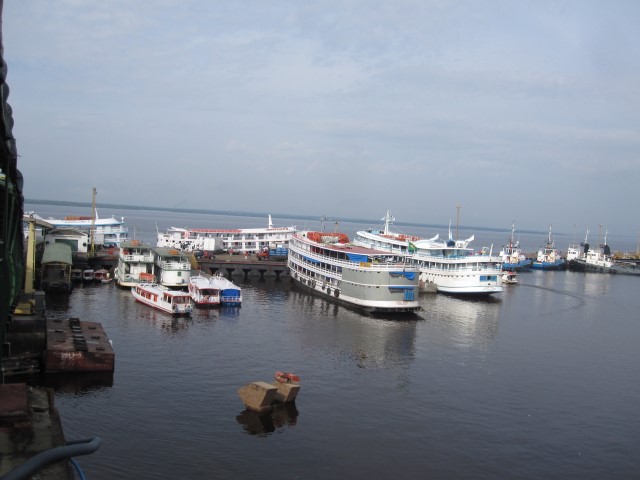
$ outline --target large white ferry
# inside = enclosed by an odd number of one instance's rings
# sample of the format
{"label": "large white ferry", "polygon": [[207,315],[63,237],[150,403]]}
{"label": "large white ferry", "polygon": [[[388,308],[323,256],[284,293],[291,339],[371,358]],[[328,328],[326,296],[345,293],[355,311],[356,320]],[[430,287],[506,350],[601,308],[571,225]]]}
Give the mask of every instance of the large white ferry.
{"label": "large white ferry", "polygon": [[189,315],[193,309],[191,302],[191,297],[188,292],[173,290],[168,288],[154,283],[149,284],[141,284],[137,285],[131,289],[133,297],[139,302],[174,315]]}
{"label": "large white ferry", "polygon": [[371,229],[357,232],[354,241],[356,245],[378,249],[404,256],[410,263],[419,268],[419,285],[421,290],[442,292],[450,294],[477,295],[486,295],[503,292],[501,258],[492,255],[492,250],[483,249],[479,254],[468,246],[475,236],[462,240],[453,240],[450,228],[448,241],[438,240],[439,234],[427,239],[390,232],[389,226],[395,219],[388,213],[382,220],[385,222],[383,231]]}
{"label": "large white ferry", "polygon": [[395,255],[383,251],[360,247],[350,243],[346,234],[311,231],[302,231],[293,235],[289,245],[288,265],[294,282],[314,293],[335,301],[372,312],[415,312],[421,309],[418,299],[418,271],[416,267],[404,263]]}
{"label": "large white ferry", "polygon": [[131,287],[143,283],[150,283],[155,281],[155,270],[154,266],[155,258],[152,247],[139,240],[130,240],[121,243],[118,255],[118,263],[114,271],[114,277],[117,285],[121,287]]}
{"label": "large white ferry", "polygon": [[121,243],[127,240],[128,236],[128,229],[124,223],[124,217],[118,219],[113,216],[109,218],[99,218],[96,211],[95,219],[90,216],[66,216],[61,219],[57,219],[50,217],[46,219],[34,213],[33,218],[37,220],[41,220],[50,224],[57,229],[73,229],[80,230],[87,233],[89,240],[91,237],[91,232],[93,229],[93,237],[94,245],[100,245],[106,247],[119,247]]}
{"label": "large white ferry", "polygon": [[175,227],[170,227],[165,233],[157,232],[157,246],[186,251],[194,251],[198,250],[211,251],[221,250],[231,252],[254,254],[266,249],[287,246],[292,236],[296,231],[296,226],[282,227],[275,227],[272,222],[271,215],[268,216],[268,227],[260,228],[225,229],[191,229]]}
{"label": "large white ferry", "polygon": [[153,250],[154,252],[156,281],[161,285],[168,287],[180,287],[187,288],[191,274],[192,267],[191,262],[191,256],[184,253],[176,249],[166,248],[157,248]]}

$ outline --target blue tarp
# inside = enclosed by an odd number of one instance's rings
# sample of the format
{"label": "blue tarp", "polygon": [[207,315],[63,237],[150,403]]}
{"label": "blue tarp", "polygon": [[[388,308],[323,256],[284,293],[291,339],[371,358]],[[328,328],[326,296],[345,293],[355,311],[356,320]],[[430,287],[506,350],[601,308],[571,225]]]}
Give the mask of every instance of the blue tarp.
{"label": "blue tarp", "polygon": [[369,257],[367,255],[361,254],[350,253],[346,253],[349,260],[355,262],[367,262],[369,261]]}
{"label": "blue tarp", "polygon": [[316,260],[306,256],[303,256],[304,259],[312,263],[318,264],[321,263],[319,260]]}
{"label": "blue tarp", "polygon": [[406,272],[398,271],[396,272],[391,272],[391,275],[401,276],[405,276],[406,278],[410,280],[414,280],[415,276],[415,272]]}

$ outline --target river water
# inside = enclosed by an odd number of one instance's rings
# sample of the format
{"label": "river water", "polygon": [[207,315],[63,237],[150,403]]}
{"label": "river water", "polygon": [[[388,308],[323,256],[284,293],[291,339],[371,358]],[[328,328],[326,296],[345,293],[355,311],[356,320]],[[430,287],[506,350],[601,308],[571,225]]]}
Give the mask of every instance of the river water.
{"label": "river water", "polygon": [[[424,310],[416,317],[402,320],[371,317],[299,291],[286,279],[234,279],[244,289],[241,309],[196,310],[190,318],[176,319],[135,302],[128,291],[109,285],[78,286],[69,297],[47,297],[49,319],[71,317],[100,322],[115,346],[116,364],[114,376],[49,377],[45,381],[56,388],[55,398],[67,440],[100,436],[104,442],[94,455],[76,458],[89,479],[249,478],[354,479],[423,478],[640,478],[640,348],[640,321],[638,317],[640,277],[615,275],[536,271],[520,274],[520,285],[508,285],[503,293],[486,300],[462,299],[436,294],[420,295]],[[276,370],[291,371],[301,376],[301,390],[294,406],[261,416],[245,412],[236,390],[255,380],[271,381]],[[127,211],[127,224],[132,218],[152,242],[156,224],[216,228],[264,225],[266,219]]]}

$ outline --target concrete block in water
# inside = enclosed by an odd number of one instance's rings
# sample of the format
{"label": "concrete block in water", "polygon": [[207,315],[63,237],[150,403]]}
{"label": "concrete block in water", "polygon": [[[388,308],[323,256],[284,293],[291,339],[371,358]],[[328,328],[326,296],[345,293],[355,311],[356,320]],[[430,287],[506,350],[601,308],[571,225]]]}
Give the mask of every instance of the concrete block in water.
{"label": "concrete block in water", "polygon": [[282,383],[278,381],[274,381],[273,384],[277,389],[277,391],[275,394],[275,401],[283,403],[286,403],[294,401],[300,389],[300,385],[296,383]]}
{"label": "concrete block in water", "polygon": [[238,393],[242,401],[247,409],[260,413],[271,409],[278,388],[263,381],[257,381],[246,385],[238,390]]}

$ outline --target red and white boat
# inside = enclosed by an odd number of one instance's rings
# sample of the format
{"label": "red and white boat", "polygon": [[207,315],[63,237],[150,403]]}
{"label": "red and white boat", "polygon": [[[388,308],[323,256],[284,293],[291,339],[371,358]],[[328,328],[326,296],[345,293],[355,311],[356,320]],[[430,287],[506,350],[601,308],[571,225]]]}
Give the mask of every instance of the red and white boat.
{"label": "red and white boat", "polygon": [[190,315],[193,309],[190,293],[177,290],[172,290],[167,287],[153,283],[146,284],[140,284],[132,287],[132,294],[136,301],[174,315]]}
{"label": "red and white boat", "polygon": [[217,306],[220,305],[220,289],[213,285],[210,278],[203,275],[199,275],[195,276],[191,276],[189,280],[188,292],[196,306],[203,307]]}

